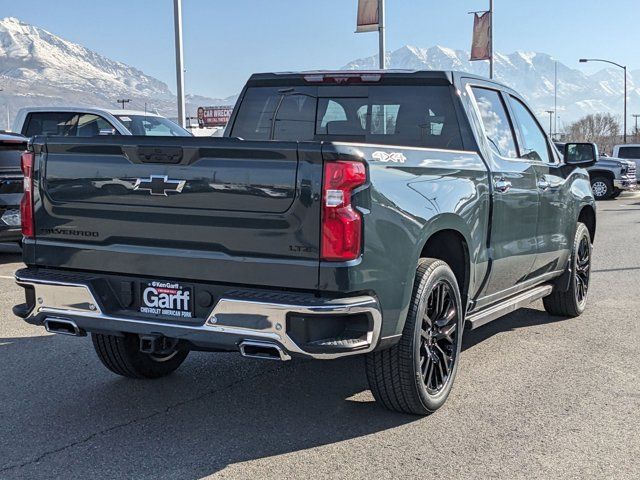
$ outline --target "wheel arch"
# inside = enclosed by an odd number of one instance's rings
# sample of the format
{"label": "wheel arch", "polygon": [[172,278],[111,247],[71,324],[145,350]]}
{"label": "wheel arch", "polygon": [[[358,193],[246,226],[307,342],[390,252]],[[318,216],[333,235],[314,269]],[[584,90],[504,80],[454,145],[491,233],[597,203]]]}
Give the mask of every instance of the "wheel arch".
{"label": "wheel arch", "polygon": [[468,236],[466,236],[460,228],[456,228],[452,225],[440,225],[441,228],[432,229],[423,241],[419,256],[421,258],[435,258],[443,261],[449,265],[453,272],[458,283],[463,304],[466,308],[468,301],[471,277],[471,261]]}
{"label": "wheel arch", "polygon": [[586,205],[581,208],[579,213],[577,221],[585,224],[588,230],[591,237],[591,242],[593,243],[596,233],[596,217],[595,210],[592,205]]}

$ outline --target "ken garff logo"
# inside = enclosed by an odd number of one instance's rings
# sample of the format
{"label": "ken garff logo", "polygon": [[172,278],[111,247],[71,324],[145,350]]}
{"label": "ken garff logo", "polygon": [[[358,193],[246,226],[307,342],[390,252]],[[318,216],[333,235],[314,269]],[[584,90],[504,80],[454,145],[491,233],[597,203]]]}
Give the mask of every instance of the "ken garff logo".
{"label": "ken garff logo", "polygon": [[382,162],[405,163],[406,159],[405,155],[400,152],[392,152],[388,153],[383,151],[377,151],[372,154],[372,159]]}
{"label": "ken garff logo", "polygon": [[146,190],[152,195],[159,195],[168,196],[168,192],[181,193],[186,183],[186,180],[177,180],[169,179],[168,176],[156,175],[152,175],[148,178],[137,178],[134,186],[134,190]]}

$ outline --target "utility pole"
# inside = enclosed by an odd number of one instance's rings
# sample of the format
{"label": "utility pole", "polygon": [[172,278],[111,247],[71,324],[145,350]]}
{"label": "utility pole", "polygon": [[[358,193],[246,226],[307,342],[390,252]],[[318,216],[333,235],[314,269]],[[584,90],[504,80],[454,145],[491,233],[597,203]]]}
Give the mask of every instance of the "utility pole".
{"label": "utility pole", "polygon": [[176,72],[177,82],[177,96],[178,124],[184,128],[185,126],[185,106],[184,83],[183,48],[182,21],[182,0],[174,0],[174,19],[175,41]]}
{"label": "utility pole", "polygon": [[117,103],[121,104],[123,110],[125,108],[125,104],[130,102],[130,99],[121,99],[117,100]]}
{"label": "utility pole", "polygon": [[634,117],[635,121],[635,127],[634,132],[635,140],[637,143],[640,133],[638,130],[638,119],[640,116],[640,114],[633,114],[632,116]]}
{"label": "utility pole", "polygon": [[545,112],[549,114],[549,135],[553,140],[553,122],[554,110],[548,110]]}
{"label": "utility pole", "polygon": [[378,14],[379,28],[378,26],[379,34],[379,61],[380,69],[382,70],[386,69],[386,50],[385,27],[385,0],[378,0]]}
{"label": "utility pole", "polygon": [[552,135],[552,140],[556,134],[557,135],[558,128],[557,127],[557,101],[558,79],[558,62],[556,59],[555,63],[554,74],[554,127],[554,131]]}

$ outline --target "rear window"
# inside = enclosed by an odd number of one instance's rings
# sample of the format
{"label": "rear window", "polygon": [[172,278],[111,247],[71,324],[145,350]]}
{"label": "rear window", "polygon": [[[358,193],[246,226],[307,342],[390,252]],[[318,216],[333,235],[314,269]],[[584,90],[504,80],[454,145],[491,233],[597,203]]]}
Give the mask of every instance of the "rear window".
{"label": "rear window", "polygon": [[462,139],[454,106],[451,86],[359,86],[355,87],[304,87],[294,88],[252,87],[246,90],[230,135],[248,140],[282,140],[293,141],[334,140],[357,141],[369,143],[437,148],[462,149]]}
{"label": "rear window", "polygon": [[640,147],[620,147],[619,149],[618,156],[619,158],[628,159],[640,159]]}

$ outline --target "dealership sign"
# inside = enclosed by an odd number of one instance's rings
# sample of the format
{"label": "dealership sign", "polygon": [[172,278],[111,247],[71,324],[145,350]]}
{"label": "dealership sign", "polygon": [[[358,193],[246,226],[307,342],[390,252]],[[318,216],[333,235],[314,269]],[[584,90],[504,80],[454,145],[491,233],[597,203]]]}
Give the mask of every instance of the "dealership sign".
{"label": "dealership sign", "polygon": [[233,109],[231,106],[212,106],[208,107],[199,107],[197,113],[198,125],[200,128],[209,127],[225,126],[229,122]]}

